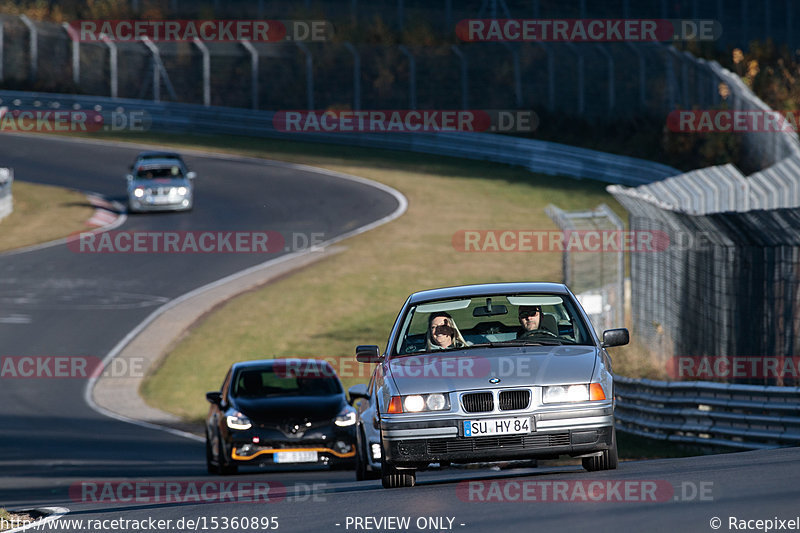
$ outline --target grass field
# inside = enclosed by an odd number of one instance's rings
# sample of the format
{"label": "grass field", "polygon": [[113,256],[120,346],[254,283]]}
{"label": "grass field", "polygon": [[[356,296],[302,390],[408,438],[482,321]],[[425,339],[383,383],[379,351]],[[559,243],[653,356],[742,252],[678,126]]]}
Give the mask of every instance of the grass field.
{"label": "grass field", "polygon": [[12,214],[0,221],[0,252],[42,243],[64,237],[73,233],[87,230],[86,221],[91,217],[94,210],[82,193],[57,187],[14,181],[12,188],[14,207]]}

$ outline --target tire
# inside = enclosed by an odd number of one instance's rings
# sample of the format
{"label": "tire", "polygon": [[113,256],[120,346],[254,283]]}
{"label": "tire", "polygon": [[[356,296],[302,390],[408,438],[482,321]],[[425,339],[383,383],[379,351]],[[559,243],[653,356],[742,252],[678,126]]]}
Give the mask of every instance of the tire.
{"label": "tire", "polygon": [[238,473],[238,465],[235,464],[231,458],[230,462],[226,461],[224,446],[221,438],[218,437],[219,441],[219,445],[218,448],[219,452],[218,463],[218,468],[219,474],[224,475],[232,475]]}
{"label": "tire", "polygon": [[206,433],[206,459],[207,471],[209,474],[216,475],[220,473],[218,466],[214,462],[212,447],[208,433]]}
{"label": "tire", "polygon": [[586,457],[582,459],[582,464],[585,470],[592,472],[594,471],[611,470],[616,469],[618,465],[618,455],[615,428],[612,428],[612,442],[611,446],[608,450],[604,450],[600,456]]}
{"label": "tire", "polygon": [[412,469],[399,470],[390,462],[386,460],[385,448],[381,440],[381,479],[383,488],[391,489],[396,488],[413,487],[416,483],[416,471]]}
{"label": "tire", "polygon": [[369,469],[368,452],[367,446],[367,441],[362,428],[357,429],[356,456],[356,481],[373,480],[381,477],[379,473]]}

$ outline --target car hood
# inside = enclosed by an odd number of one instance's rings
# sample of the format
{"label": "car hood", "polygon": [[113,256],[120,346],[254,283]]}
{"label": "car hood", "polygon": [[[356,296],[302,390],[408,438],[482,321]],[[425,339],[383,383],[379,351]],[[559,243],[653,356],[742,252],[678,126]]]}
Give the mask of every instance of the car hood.
{"label": "car hood", "polygon": [[[553,384],[590,383],[598,356],[598,348],[591,346],[528,346],[503,348],[474,348],[466,350],[394,358],[388,362],[389,372],[399,394],[403,395],[430,392],[444,392],[483,389],[494,387],[534,386]],[[498,383],[490,383],[490,378],[500,378]]]}
{"label": "car hood", "polygon": [[345,400],[341,394],[321,396],[282,396],[263,398],[236,398],[234,407],[253,421],[265,423],[274,422],[281,422],[289,420],[307,421],[331,420],[344,408]]}

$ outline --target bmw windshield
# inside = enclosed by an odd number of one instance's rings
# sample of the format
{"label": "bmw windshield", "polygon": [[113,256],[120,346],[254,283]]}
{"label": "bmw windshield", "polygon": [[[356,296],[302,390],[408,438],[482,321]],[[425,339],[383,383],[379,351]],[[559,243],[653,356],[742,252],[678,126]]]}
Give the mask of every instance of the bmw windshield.
{"label": "bmw windshield", "polygon": [[521,294],[517,295],[500,295],[433,301],[426,302],[409,308],[402,322],[402,326],[393,349],[392,355],[401,355],[435,352],[441,350],[465,349],[476,346],[553,345],[593,345],[594,341],[576,305],[563,295],[538,294]]}

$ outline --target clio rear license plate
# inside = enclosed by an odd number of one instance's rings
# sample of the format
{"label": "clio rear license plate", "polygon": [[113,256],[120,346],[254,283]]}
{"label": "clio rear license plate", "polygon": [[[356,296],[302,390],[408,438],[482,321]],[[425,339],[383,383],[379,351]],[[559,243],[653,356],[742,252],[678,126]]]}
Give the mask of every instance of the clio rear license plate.
{"label": "clio rear license plate", "polygon": [[506,418],[488,419],[472,420],[463,422],[463,432],[465,437],[472,437],[519,434],[527,434],[531,432],[532,425],[530,417],[523,417],[521,418]]}

